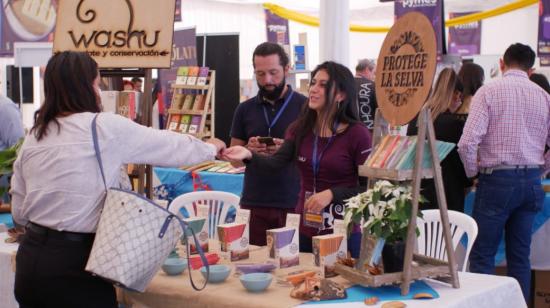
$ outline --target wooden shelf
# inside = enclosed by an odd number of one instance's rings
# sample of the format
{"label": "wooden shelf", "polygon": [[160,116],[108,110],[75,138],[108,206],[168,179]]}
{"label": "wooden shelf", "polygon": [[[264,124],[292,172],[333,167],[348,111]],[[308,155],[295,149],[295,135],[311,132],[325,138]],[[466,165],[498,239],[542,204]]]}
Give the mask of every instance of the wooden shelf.
{"label": "wooden shelf", "polygon": [[[176,95],[185,95],[185,101],[181,102],[182,97],[178,97],[178,105],[189,107],[190,105],[186,105],[188,97],[186,96],[192,95],[193,100],[192,105],[197,103],[198,94],[190,94],[185,91],[191,89],[206,91],[201,94],[205,106],[200,110],[188,109],[180,109],[172,108],[168,109],[168,120],[165,127],[169,129],[171,124],[175,125],[177,122],[177,127],[172,127],[172,131],[189,134],[195,136],[200,139],[207,138],[214,136],[215,128],[215,70],[210,70],[207,77],[208,83],[203,85],[171,84],[173,91],[172,102],[176,102]],[[189,130],[191,123],[198,126],[195,134],[180,130]],[[200,122],[196,119],[200,117]],[[181,123],[185,119],[185,123]],[[173,117],[175,120],[171,121]]]}
{"label": "wooden shelf", "polygon": [[211,134],[209,133],[201,133],[197,134],[189,134],[192,135],[200,139],[205,138],[210,138],[211,136]]}
{"label": "wooden shelf", "polygon": [[172,88],[179,89],[186,89],[205,90],[209,90],[211,86],[207,85],[194,85],[178,84],[174,84],[173,83]]}
{"label": "wooden shelf", "polygon": [[[351,282],[357,284],[367,287],[378,287],[403,282],[402,278],[403,274],[402,272],[391,273],[378,275],[372,275],[367,272],[362,272],[353,268],[340,264],[335,264],[335,272],[341,275],[342,277]],[[449,277],[449,267],[447,266],[424,264],[426,265],[414,266],[411,267],[411,280],[417,280],[423,278],[434,278]]]}
{"label": "wooden shelf", "polygon": [[[372,249],[368,249],[371,245],[368,236],[362,238],[360,258],[355,268],[348,267],[340,264],[335,265],[335,272],[340,274],[344,278],[354,283],[372,287],[397,283],[401,284],[401,294],[406,296],[410,291],[410,284],[412,280],[424,278],[433,278],[450,283],[455,289],[460,287],[452,243],[449,221],[440,165],[436,145],[435,132],[431,118],[431,113],[425,105],[421,110],[418,119],[418,132],[414,162],[418,169],[404,170],[394,170],[379,168],[373,168],[365,165],[359,166],[358,171],[359,175],[368,177],[368,187],[372,188],[377,179],[397,181],[410,181],[412,197],[410,219],[408,225],[405,249],[402,272],[377,275],[372,275],[364,269],[371,257]],[[448,262],[421,255],[414,254],[414,248],[417,240],[416,229],[416,223],[418,210],[418,202],[420,198],[420,179],[433,178],[441,212],[442,231],[448,258]],[[390,125],[382,116],[380,110],[376,110],[373,139],[373,149],[379,144],[386,131],[390,131]],[[426,140],[431,156],[431,167],[426,169],[422,168],[425,151],[424,143]]]}
{"label": "wooden shelf", "polygon": [[170,109],[167,111],[171,114],[180,114],[197,115],[203,115],[204,111],[202,110],[184,110],[174,109]]}
{"label": "wooden shelf", "polygon": [[[366,271],[362,271],[340,264],[335,264],[335,272],[339,274],[344,278],[353,283],[359,284],[366,287],[379,287],[385,285],[393,284],[402,282],[403,272],[390,273],[378,275],[372,275]],[[423,278],[437,278],[444,281],[450,277],[448,263],[443,261],[420,255],[414,254],[413,259],[416,263],[411,268],[411,279],[415,280]]]}
{"label": "wooden shelf", "polygon": [[[412,180],[413,176],[413,169],[405,170],[391,169],[375,168],[369,167],[365,165],[361,165],[358,172],[360,176],[371,178],[383,179],[395,181],[405,181]],[[433,173],[432,169],[423,169],[421,175],[422,179],[433,178]]]}

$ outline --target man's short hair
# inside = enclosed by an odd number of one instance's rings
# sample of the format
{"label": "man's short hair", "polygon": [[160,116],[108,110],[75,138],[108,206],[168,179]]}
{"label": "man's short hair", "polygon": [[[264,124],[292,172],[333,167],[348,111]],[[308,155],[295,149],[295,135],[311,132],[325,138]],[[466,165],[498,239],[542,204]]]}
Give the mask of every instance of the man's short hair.
{"label": "man's short hair", "polygon": [[142,82],[142,79],[138,77],[134,77],[130,80],[134,83],[137,82]]}
{"label": "man's short hair", "polygon": [[265,57],[276,54],[279,58],[280,65],[284,68],[289,64],[289,58],[283,48],[279,44],[268,42],[264,42],[256,47],[253,53],[253,65],[255,68],[254,57],[259,56]]}
{"label": "man's short hair", "polygon": [[362,59],[360,60],[359,60],[357,65],[356,66],[356,72],[361,72],[368,68],[369,71],[373,71],[375,67],[375,63],[373,60],[367,59]]}
{"label": "man's short hair", "polygon": [[516,43],[509,46],[505,52],[503,58],[505,65],[510,66],[517,66],[521,69],[526,71],[533,67],[535,60],[536,55],[534,51],[528,45],[524,45],[520,43]]}

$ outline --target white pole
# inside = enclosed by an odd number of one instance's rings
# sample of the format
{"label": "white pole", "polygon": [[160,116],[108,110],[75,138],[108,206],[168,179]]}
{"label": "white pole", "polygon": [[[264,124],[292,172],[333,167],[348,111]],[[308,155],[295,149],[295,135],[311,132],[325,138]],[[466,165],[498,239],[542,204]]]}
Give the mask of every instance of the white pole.
{"label": "white pole", "polygon": [[319,30],[320,44],[319,48],[320,52],[319,61],[322,62],[329,60],[337,62],[349,67],[350,50],[349,47],[349,0],[320,0],[320,26]]}

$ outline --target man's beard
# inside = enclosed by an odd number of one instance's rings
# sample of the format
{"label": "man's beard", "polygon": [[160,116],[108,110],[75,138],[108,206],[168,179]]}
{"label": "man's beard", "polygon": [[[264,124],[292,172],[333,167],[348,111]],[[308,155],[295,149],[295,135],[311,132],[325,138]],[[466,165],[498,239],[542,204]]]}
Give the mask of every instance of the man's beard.
{"label": "man's beard", "polygon": [[267,90],[266,86],[262,86],[258,83],[259,91],[259,96],[264,97],[262,98],[267,99],[273,101],[279,98],[284,90],[286,85],[286,82],[284,78],[281,83],[278,85],[272,90]]}

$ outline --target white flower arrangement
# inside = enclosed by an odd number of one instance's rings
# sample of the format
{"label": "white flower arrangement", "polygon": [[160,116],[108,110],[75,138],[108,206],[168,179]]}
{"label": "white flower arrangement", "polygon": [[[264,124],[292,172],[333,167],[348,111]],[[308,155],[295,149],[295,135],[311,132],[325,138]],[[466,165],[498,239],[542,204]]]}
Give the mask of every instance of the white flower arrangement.
{"label": "white flower arrangement", "polygon": [[[362,229],[379,238],[385,239],[389,244],[397,241],[406,239],[408,226],[410,218],[412,206],[412,188],[410,185],[404,186],[396,185],[386,180],[382,180],[376,182],[373,188],[366,191],[346,200],[346,211],[344,217],[344,223],[350,228],[352,222],[356,224],[362,224]],[[425,202],[424,198],[420,195],[419,202]],[[418,216],[422,217],[421,211],[418,211]]]}

